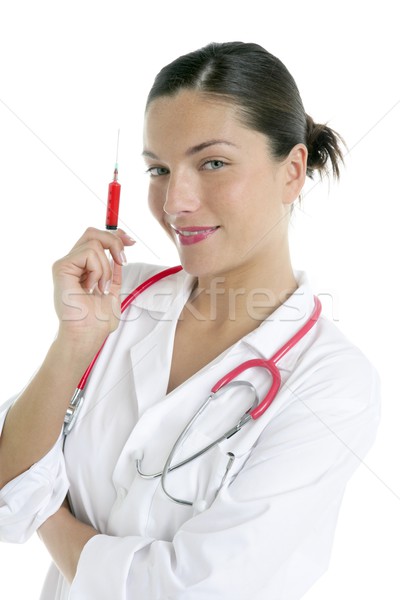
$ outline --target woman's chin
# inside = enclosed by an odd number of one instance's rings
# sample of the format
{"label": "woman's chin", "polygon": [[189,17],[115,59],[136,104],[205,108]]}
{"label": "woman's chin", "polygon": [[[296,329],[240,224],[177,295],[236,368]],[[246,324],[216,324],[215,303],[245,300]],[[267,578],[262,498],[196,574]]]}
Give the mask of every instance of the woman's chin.
{"label": "woman's chin", "polygon": [[199,258],[201,257],[188,257],[186,252],[180,252],[178,247],[178,252],[181,264],[183,268],[187,273],[197,277],[207,275],[212,271],[213,267],[210,262]]}
{"label": "woman's chin", "polygon": [[223,268],[221,261],[215,260],[204,260],[189,258],[185,254],[180,254],[180,261],[183,268],[185,272],[195,277],[199,278],[222,277],[226,274],[226,269]]}

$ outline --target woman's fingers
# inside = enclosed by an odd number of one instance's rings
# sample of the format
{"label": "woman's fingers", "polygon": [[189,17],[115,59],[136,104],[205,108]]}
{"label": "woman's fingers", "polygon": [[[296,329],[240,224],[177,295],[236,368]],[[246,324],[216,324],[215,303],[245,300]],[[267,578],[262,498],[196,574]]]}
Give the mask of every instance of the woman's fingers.
{"label": "woman's fingers", "polygon": [[53,273],[55,281],[59,282],[62,286],[71,288],[79,286],[87,292],[92,292],[95,286],[101,282],[105,282],[111,278],[111,269],[102,247],[94,239],[85,244],[73,248],[69,254],[55,262],[53,266]]}
{"label": "woman's fingers", "polygon": [[[122,283],[122,266],[127,265],[127,260],[124,249],[123,249],[116,258],[120,259],[118,261],[113,254],[114,263],[112,266],[112,285],[117,286],[118,290]],[[114,235],[119,236],[124,246],[131,246],[137,242],[134,239],[121,229],[118,229]]]}
{"label": "woman's fingers", "polygon": [[71,250],[72,251],[79,247],[81,247],[89,242],[94,241],[98,242],[101,246],[103,250],[109,250],[112,257],[115,262],[121,265],[126,264],[126,258],[124,250],[124,247],[135,243],[135,240],[127,234],[123,230],[119,229],[114,232],[99,230],[93,227],[89,227]]}
{"label": "woman's fingers", "polygon": [[[80,283],[86,291],[92,292],[96,286],[103,293],[109,293],[112,285],[121,285],[121,269],[117,269],[117,265],[121,266],[127,264],[126,256],[124,250],[125,245],[132,245],[136,242],[122,230],[118,230],[114,233],[93,228],[88,228],[83,235],[73,247],[68,255],[55,263],[56,269],[61,265],[68,265],[71,275],[80,273]],[[114,264],[110,265],[110,255]],[[76,266],[76,272],[72,268]]]}
{"label": "woman's fingers", "polygon": [[[82,248],[89,253],[87,254],[88,258],[86,266],[88,274],[88,278],[86,282],[86,288],[91,294],[96,286],[96,284],[100,292],[108,294],[111,283],[112,273],[110,263],[102,247],[95,240],[91,240]],[[81,251],[79,248],[77,252]]]}
{"label": "woman's fingers", "polygon": [[115,233],[89,228],[78,241],[67,255],[55,262],[53,266],[53,274],[55,289],[55,305],[58,317],[63,326],[63,332],[67,334],[86,331],[85,335],[91,335],[97,338],[103,331],[107,333],[115,329],[118,324],[120,303],[120,290],[122,278],[122,265],[127,263],[124,253],[124,247],[136,243],[133,239],[122,230],[117,230]]}

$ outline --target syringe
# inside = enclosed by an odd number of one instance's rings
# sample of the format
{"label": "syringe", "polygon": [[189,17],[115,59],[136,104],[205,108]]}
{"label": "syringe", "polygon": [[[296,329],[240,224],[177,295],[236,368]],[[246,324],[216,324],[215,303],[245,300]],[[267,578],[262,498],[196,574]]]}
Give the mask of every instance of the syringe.
{"label": "syringe", "polygon": [[107,230],[114,230],[114,231],[118,229],[118,223],[119,207],[121,187],[120,183],[118,181],[118,158],[119,136],[119,129],[118,131],[117,148],[116,157],[116,161],[115,165],[113,181],[109,184],[108,191],[108,196],[106,218],[106,223],[105,225]]}
{"label": "syringe", "polygon": [[[116,156],[116,162],[115,164],[113,181],[109,184],[105,226],[107,231],[116,231],[118,228],[119,206],[120,200],[121,185],[118,181],[118,159],[119,137],[119,129],[118,131],[117,147]],[[114,271],[114,262],[111,253],[107,249],[106,253],[113,273]],[[108,290],[104,292],[108,294]]]}

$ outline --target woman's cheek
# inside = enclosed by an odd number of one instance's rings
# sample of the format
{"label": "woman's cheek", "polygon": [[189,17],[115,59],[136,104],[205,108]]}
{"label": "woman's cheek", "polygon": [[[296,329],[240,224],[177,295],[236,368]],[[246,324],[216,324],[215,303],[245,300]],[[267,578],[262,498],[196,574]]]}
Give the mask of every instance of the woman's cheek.
{"label": "woman's cheek", "polygon": [[156,220],[161,226],[175,244],[175,238],[172,232],[170,227],[166,225],[165,220],[165,213],[163,209],[164,204],[164,200],[161,194],[149,191],[148,198],[148,203],[149,209],[151,213]]}
{"label": "woman's cheek", "polygon": [[163,218],[164,213],[163,208],[164,203],[161,195],[154,190],[150,187],[148,195],[148,205],[151,213],[156,220],[161,223]]}

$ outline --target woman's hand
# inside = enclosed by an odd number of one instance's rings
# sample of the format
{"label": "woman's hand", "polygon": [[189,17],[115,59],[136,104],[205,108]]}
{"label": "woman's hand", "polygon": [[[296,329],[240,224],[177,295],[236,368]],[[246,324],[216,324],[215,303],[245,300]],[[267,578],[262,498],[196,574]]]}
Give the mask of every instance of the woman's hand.
{"label": "woman's hand", "polygon": [[[85,339],[91,339],[96,347],[117,327],[120,315],[120,290],[122,275],[122,265],[127,263],[124,252],[124,246],[135,244],[134,240],[121,230],[114,233],[89,227],[68,254],[53,264],[53,275],[55,290],[55,307],[60,323],[60,334],[75,341],[79,339],[82,344]],[[106,254],[108,249],[114,261],[113,269]]]}
{"label": "woman's hand", "polygon": [[81,553],[86,543],[98,533],[94,528],[77,520],[70,512],[67,498],[58,511],[44,522],[38,530],[38,535],[45,545],[57,567],[70,584],[75,576],[75,574]]}

